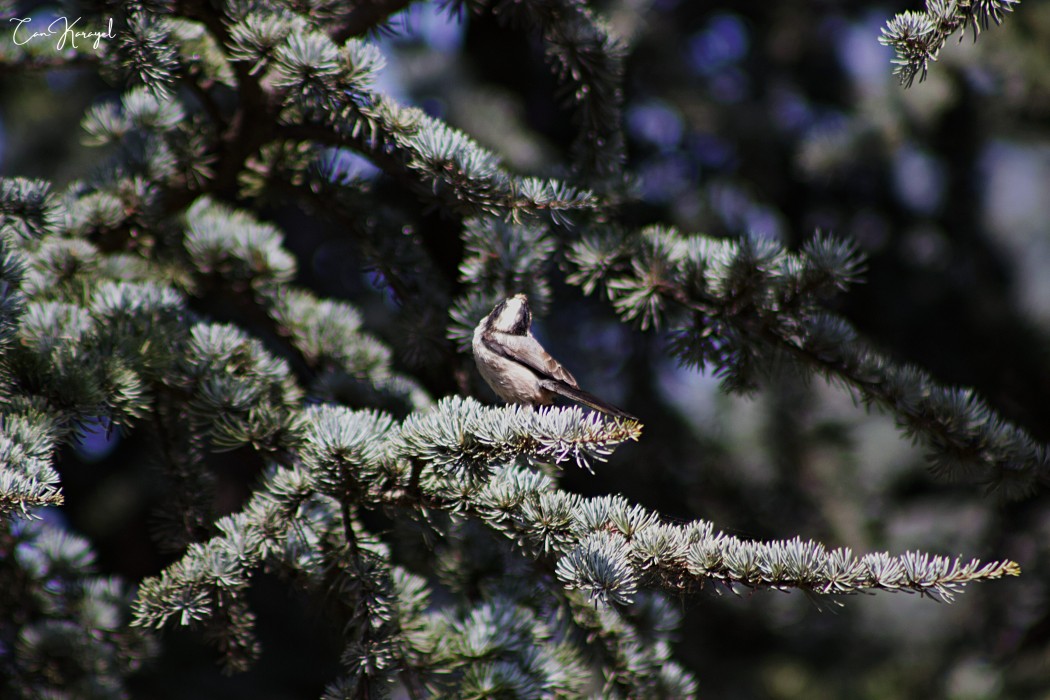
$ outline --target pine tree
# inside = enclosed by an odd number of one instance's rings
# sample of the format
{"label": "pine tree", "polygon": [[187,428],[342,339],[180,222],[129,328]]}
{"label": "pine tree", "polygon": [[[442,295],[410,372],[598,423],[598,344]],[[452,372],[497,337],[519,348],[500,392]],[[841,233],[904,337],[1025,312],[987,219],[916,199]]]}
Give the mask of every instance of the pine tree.
{"label": "pine tree", "polygon": [[[957,542],[959,549],[992,551],[990,562],[954,552],[868,548],[858,498],[805,492],[815,468],[856,469],[861,422],[890,418],[898,440],[915,442],[934,478],[959,480],[990,503],[1037,503],[1050,466],[1045,440],[970,389],[958,388],[864,337],[843,301],[875,266],[861,240],[811,230],[796,241],[749,230],[741,189],[721,181],[705,187],[713,233],[696,233],[650,216],[651,182],[623,129],[667,112],[628,100],[630,32],[646,32],[619,4],[611,22],[582,2],[445,2],[436,14],[534,42],[569,125],[553,144],[518,117],[495,119],[507,102],[470,85],[470,70],[426,66],[455,56],[387,38],[414,32],[406,2],[322,2],[164,2],[75,4],[61,11],[87,29],[115,24],[114,36],[56,50],[54,37],[0,42],[0,62],[27,86],[65,69],[84,82],[99,75],[120,91],[93,90],[80,122],[81,140],[99,160],[75,181],[12,175],[0,181],[0,690],[4,697],[120,697],[161,692],[185,628],[237,679],[259,668],[271,604],[259,588],[272,584],[310,609],[311,640],[332,655],[310,678],[324,698],[422,697],[689,697],[718,684],[677,653],[684,613],[710,592],[799,591],[817,606],[865,607],[851,594],[906,592],[949,603],[969,584],[1020,574],[1018,540]],[[469,349],[474,327],[502,298],[528,293],[552,348],[588,385],[642,417],[639,423],[568,406],[499,406],[474,369]],[[880,40],[894,47],[900,82],[922,81],[951,33],[999,25],[1016,2],[931,2],[889,21]],[[691,435],[680,380],[701,374],[721,380],[727,411],[758,405],[768,411],[765,484],[743,473],[755,457],[732,438]],[[107,502],[124,529],[148,523],[146,562],[118,565],[114,548],[96,552],[89,533],[103,531]],[[843,144],[807,154],[814,172],[863,151],[864,134],[843,129]],[[724,512],[697,513],[707,490],[751,503],[750,521],[719,522]],[[820,419],[835,395],[867,408]],[[694,51],[713,72],[732,52]],[[448,106],[422,109],[433,90],[445,90]],[[807,521],[813,503],[823,506],[824,528]],[[667,123],[644,132],[657,141],[669,132]]]}

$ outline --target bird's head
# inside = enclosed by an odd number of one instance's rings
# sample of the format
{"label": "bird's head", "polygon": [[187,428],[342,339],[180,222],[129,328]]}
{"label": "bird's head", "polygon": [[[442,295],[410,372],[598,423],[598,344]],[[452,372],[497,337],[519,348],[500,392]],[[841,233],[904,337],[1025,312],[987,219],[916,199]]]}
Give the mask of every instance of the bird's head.
{"label": "bird's head", "polygon": [[531,312],[526,294],[517,294],[499,303],[488,317],[490,330],[513,335],[526,335],[531,327]]}

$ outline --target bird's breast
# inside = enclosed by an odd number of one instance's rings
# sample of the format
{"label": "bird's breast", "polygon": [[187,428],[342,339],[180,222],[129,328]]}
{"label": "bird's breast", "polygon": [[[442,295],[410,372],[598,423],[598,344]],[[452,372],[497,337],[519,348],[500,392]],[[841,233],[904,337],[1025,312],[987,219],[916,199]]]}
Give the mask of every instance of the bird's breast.
{"label": "bird's breast", "polygon": [[478,334],[474,336],[473,349],[479,371],[484,379],[500,398],[509,403],[540,405],[552,403],[553,395],[541,386],[538,377],[532,370],[489,349]]}

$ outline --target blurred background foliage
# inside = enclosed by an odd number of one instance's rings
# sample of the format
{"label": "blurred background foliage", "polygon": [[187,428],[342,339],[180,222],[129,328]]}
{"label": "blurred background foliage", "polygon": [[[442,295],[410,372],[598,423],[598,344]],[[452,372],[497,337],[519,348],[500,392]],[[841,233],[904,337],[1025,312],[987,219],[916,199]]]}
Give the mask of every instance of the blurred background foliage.
{"label": "blurred background foliage", "polygon": [[[1002,414],[1045,442],[1050,431],[1050,5],[1026,2],[977,42],[950,40],[926,81],[904,90],[892,75],[892,51],[877,42],[881,26],[910,3],[625,0],[591,3],[627,45],[623,111],[630,193],[618,217],[629,228],[657,222],[714,236],[769,236],[795,248],[819,230],[854,240],[868,258],[865,281],[839,300],[840,309],[876,347],[899,360],[923,366],[944,384],[973,386]],[[759,593],[741,598],[706,593],[677,602],[684,617],[676,653],[708,698],[1050,698],[1050,522],[1047,491],[1005,505],[973,485],[937,481],[887,417],[858,408],[842,390],[783,371],[752,397],[726,396],[713,378],[675,365],[660,334],[631,332],[600,299],[583,297],[554,270],[554,299],[536,331],[586,386],[644,419],[643,442],[623,448],[597,475],[569,471],[562,484],[582,494],[619,493],[676,519],[708,518],[732,534],[752,538],[809,537],[859,551],[922,550],[1019,561],[1024,576],[970,589],[950,606],[901,595],[851,599],[833,609],[796,594]],[[564,177],[576,131],[535,31],[430,3],[384,3],[399,10],[373,35],[388,60],[377,89],[464,130],[522,174]],[[338,643],[318,630],[316,614],[263,575],[253,589],[264,651],[261,663],[244,675],[221,677],[210,650],[187,634],[166,634],[166,654],[131,680],[136,697],[314,698],[336,671]],[[99,570],[137,580],[172,561],[150,540],[151,514],[166,497],[142,465],[146,445],[98,428],[60,457],[66,505],[54,514],[96,544]],[[403,332],[410,309],[395,303],[390,280],[370,266],[351,235],[289,201],[273,196],[253,206],[289,233],[286,244],[299,258],[299,283],[321,295],[352,300],[364,312],[365,326],[396,350],[396,364],[438,396],[456,392],[460,374],[473,371],[468,355],[428,363],[426,339]],[[121,93],[90,69],[0,75],[0,174],[49,178],[58,187],[91,174],[101,154],[85,146],[79,123],[88,106]],[[376,207],[367,224],[419,234],[451,289],[464,251],[457,223],[432,210]],[[343,151],[333,155],[332,174],[369,181],[377,203],[406,202],[401,186],[364,159]],[[257,476],[257,464],[221,454],[219,513],[235,509]],[[23,16],[62,15],[61,5],[19,3]],[[222,321],[223,308],[201,308]]]}

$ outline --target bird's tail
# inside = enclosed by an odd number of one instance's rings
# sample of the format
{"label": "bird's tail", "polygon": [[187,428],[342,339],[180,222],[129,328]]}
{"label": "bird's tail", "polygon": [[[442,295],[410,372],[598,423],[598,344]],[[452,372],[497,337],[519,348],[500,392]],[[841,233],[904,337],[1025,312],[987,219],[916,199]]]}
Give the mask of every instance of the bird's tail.
{"label": "bird's tail", "polygon": [[559,382],[551,380],[544,380],[540,384],[545,388],[571,400],[612,416],[641,423],[638,418],[612,405],[581,389]]}

